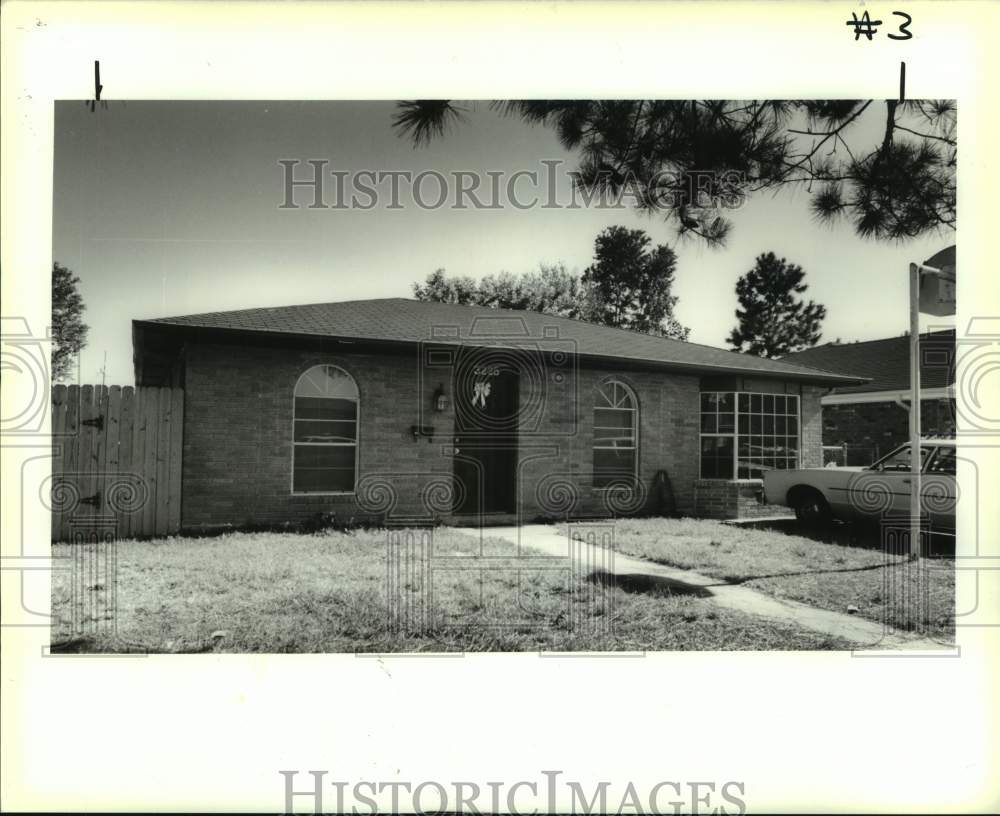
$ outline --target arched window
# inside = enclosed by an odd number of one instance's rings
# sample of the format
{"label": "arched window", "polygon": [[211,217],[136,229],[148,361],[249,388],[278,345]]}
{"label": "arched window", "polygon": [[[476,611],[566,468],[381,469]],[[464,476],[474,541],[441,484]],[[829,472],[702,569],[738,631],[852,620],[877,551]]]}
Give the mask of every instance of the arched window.
{"label": "arched window", "polygon": [[317,365],[306,371],[299,379],[294,390],[293,441],[293,468],[292,493],[330,493],[353,492],[355,488],[357,460],[358,418],[358,390],[354,379],[344,370],[332,365]]}
{"label": "arched window", "polygon": [[595,390],[593,458],[593,487],[604,488],[616,482],[630,482],[636,477],[638,445],[638,403],[632,390],[621,382],[610,380],[599,385]]}

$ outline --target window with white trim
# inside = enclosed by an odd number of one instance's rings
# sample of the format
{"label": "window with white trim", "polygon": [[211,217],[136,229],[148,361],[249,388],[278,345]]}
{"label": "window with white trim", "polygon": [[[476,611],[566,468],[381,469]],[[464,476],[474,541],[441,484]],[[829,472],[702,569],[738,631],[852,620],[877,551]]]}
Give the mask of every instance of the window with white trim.
{"label": "window with white trim", "polygon": [[316,365],[301,375],[294,390],[292,493],[331,493],[354,492],[356,479],[359,396],[355,381],[347,372],[333,365]]}
{"label": "window with white trim", "polygon": [[615,483],[625,482],[630,483],[635,479],[637,470],[638,436],[638,405],[634,394],[628,386],[616,380],[608,380],[595,389],[593,456],[593,487],[606,488]]}
{"label": "window with white trim", "polygon": [[766,470],[796,468],[799,461],[799,397],[793,394],[766,394],[742,392],[701,392],[701,479],[760,479]]}

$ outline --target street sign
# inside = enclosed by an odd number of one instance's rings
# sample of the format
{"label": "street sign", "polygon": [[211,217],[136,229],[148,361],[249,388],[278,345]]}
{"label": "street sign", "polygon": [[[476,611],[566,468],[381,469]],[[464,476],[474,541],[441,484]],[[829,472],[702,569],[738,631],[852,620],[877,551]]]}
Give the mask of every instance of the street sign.
{"label": "street sign", "polygon": [[955,315],[956,246],[952,245],[937,253],[921,265],[911,263],[909,267],[910,345],[910,384],[911,390],[909,410],[910,451],[911,469],[910,522],[911,526],[910,543],[911,557],[918,559],[923,556],[920,528],[921,518],[921,469],[922,459],[920,455],[921,429],[920,354],[919,316],[921,312],[938,316]]}
{"label": "street sign", "polygon": [[921,265],[919,287],[919,312],[936,316],[950,316],[956,313],[956,281],[955,246],[953,245],[931,257]]}

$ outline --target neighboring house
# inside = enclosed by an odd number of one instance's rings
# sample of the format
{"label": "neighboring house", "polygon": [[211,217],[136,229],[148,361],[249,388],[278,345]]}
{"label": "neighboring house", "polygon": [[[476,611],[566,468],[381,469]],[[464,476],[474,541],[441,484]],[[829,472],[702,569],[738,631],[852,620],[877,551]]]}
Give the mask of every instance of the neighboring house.
{"label": "neighboring house", "polygon": [[761,511],[759,474],[766,468],[821,464],[820,398],[831,387],[858,384],[860,379],[710,347],[533,313],[395,299],[384,299],[245,310],[132,322],[137,386],[181,386],[185,391],[181,526],[186,529],[299,521],[324,513],[344,522],[510,521],[668,512],[724,517]]}
{"label": "neighboring house", "polygon": [[[910,361],[909,337],[905,335],[881,340],[836,344],[827,344],[783,357],[783,361],[832,372],[849,373],[870,379],[863,385],[839,386],[822,398],[823,414],[823,444],[829,448],[836,446],[847,453],[828,450],[839,464],[867,465],[909,439]],[[955,330],[922,333],[920,340],[921,384],[921,425],[923,434],[949,436],[955,433],[954,363],[955,351]]]}

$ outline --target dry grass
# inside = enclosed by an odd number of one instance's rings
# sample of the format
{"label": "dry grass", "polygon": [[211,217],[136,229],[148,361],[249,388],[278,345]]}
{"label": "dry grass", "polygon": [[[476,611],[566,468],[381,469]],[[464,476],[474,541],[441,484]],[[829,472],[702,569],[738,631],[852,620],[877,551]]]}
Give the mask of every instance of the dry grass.
{"label": "dry grass", "polygon": [[[70,624],[74,609],[85,630],[94,628],[80,600],[92,586],[73,595],[71,570],[56,571],[53,581],[53,611],[60,619],[51,632],[54,648],[90,651],[200,652],[267,652],[523,651],[541,649],[557,651],[792,649],[847,649],[847,642],[769,620],[717,608],[709,599],[627,590],[575,578],[551,559],[514,558],[508,541],[486,540],[482,554],[477,541],[445,528],[434,530],[434,573],[430,598],[416,579],[403,580],[400,593],[405,609],[426,609],[426,627],[394,627],[387,603],[387,535],[385,531],[329,532],[315,535],[234,533],[216,538],[118,542],[116,634],[77,632]],[[474,569],[476,554],[492,556],[488,569]],[[69,545],[54,545],[54,557],[71,556]]]}
{"label": "dry grass", "polygon": [[917,613],[921,628],[930,636],[949,639],[954,637],[955,575],[953,561],[947,559],[923,560],[919,569],[904,557],[872,549],[820,542],[800,535],[694,519],[633,519],[617,521],[614,538],[619,552],[676,567],[690,569],[732,583],[742,584],[780,598],[785,598],[844,613],[853,605],[861,616],[903,628],[913,627],[905,618],[913,609],[918,587],[923,583],[926,601]]}

